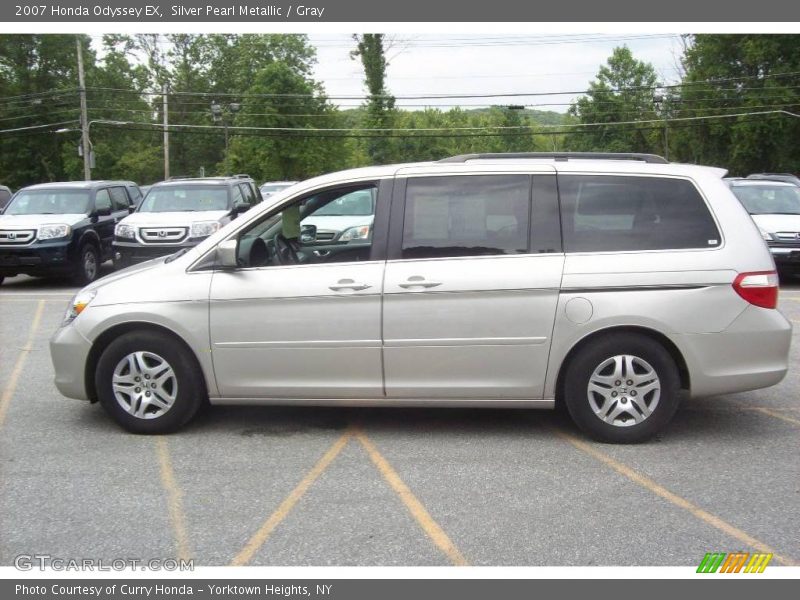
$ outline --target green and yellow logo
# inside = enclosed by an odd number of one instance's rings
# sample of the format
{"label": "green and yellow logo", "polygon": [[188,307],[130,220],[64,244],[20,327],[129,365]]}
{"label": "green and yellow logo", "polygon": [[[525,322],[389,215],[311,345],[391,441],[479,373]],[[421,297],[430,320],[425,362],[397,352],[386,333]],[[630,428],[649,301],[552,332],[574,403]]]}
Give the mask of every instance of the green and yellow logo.
{"label": "green and yellow logo", "polygon": [[773,556],[773,553],[754,553],[738,552],[736,553],[706,553],[706,554],[696,570],[697,573],[763,573]]}

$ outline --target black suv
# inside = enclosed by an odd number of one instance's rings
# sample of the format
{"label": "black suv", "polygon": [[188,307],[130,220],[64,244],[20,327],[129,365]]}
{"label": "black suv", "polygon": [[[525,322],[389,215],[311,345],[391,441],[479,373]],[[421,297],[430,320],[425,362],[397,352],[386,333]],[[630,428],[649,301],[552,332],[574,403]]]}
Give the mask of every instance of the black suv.
{"label": "black suv", "polygon": [[0,280],[20,274],[40,276],[71,276],[83,286],[97,278],[100,264],[112,257],[112,245],[115,225],[135,209],[131,191],[136,185],[125,181],[52,182],[19,189],[0,216]]}
{"label": "black suv", "polygon": [[135,212],[120,222],[116,227],[113,245],[115,268],[122,268],[147,260],[174,253],[180,249],[193,247],[254,205],[262,201],[262,196],[253,179],[245,174],[227,177],[175,178],[152,185]]}

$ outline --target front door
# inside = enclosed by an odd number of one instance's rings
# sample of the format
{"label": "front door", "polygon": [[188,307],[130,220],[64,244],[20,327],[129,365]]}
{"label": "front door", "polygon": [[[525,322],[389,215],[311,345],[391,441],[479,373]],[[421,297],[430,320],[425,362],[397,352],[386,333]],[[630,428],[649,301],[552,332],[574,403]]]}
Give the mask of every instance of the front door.
{"label": "front door", "polygon": [[561,254],[555,175],[506,174],[423,176],[397,179],[393,224],[402,205],[403,227],[393,228],[385,279],[384,314],[384,360],[386,393],[389,398],[431,398],[517,399],[542,397],[564,258]]}
{"label": "front door", "polygon": [[[381,349],[381,299],[385,261],[385,247],[379,248],[373,243],[375,231],[371,230],[368,237],[352,241],[358,251],[314,254],[301,240],[300,229],[303,218],[353,190],[352,185],[346,189],[329,189],[300,198],[270,213],[240,233],[238,250],[241,269],[215,271],[211,284],[210,329],[214,367],[220,394],[226,398],[322,399],[383,397],[383,384]],[[381,185],[372,182],[360,184],[361,189],[375,190],[378,196],[392,188],[390,180]]]}

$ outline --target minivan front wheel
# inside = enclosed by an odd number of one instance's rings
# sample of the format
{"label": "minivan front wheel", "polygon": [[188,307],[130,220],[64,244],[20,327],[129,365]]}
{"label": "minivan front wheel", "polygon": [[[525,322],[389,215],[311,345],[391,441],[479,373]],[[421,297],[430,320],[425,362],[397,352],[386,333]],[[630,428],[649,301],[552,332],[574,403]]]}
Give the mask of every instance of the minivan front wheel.
{"label": "minivan front wheel", "polygon": [[668,351],[656,341],[646,336],[630,333],[612,334],[596,340],[581,348],[568,365],[564,385],[564,400],[574,422],[586,433],[599,441],[615,443],[634,443],[644,441],[663,429],[673,416],[679,403],[678,395],[680,384],[678,369]]}
{"label": "minivan front wheel", "polygon": [[204,392],[201,374],[194,358],[185,347],[172,337],[156,332],[144,331],[125,334],[114,341],[106,348],[99,359],[95,375],[95,382],[99,400],[104,409],[124,428],[134,433],[155,434],[171,432],[182,426],[194,416],[204,400]]}

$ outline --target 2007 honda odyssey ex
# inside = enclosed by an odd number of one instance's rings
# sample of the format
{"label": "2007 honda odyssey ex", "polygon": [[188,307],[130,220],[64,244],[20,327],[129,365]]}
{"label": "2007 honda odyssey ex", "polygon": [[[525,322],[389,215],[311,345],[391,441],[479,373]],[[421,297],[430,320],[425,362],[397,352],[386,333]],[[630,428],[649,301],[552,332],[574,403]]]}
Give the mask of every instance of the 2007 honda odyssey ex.
{"label": "2007 honda odyssey ex", "polygon": [[[171,431],[188,422],[202,404],[335,404],[552,408],[562,401],[579,427],[596,439],[615,442],[642,441],[665,427],[676,410],[681,389],[694,397],[758,389],[779,383],[786,373],[792,327],[776,308],[778,288],[774,262],[755,224],[724,182],[722,169],[674,164],[654,155],[552,154],[461,155],[436,162],[364,168],[313,178],[271,197],[194,248],[121,271],[79,291],[50,344],[58,389],[66,396],[99,402],[121,426],[133,432],[152,433]],[[366,234],[347,241],[318,240],[306,221],[341,197],[361,189],[375,194],[375,217]]]}

